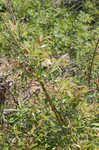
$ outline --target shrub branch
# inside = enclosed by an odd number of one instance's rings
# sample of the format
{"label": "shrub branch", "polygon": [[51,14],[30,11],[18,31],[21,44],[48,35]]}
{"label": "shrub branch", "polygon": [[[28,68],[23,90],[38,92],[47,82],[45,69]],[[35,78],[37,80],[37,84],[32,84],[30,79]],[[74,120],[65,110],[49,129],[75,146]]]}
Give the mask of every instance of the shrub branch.
{"label": "shrub branch", "polygon": [[54,104],[53,105],[52,100],[45,87],[43,82],[41,81],[39,81],[44,93],[45,93],[45,95],[47,99],[52,110],[54,112],[58,122],[59,122],[59,124],[66,126],[65,120],[64,119],[56,108]]}

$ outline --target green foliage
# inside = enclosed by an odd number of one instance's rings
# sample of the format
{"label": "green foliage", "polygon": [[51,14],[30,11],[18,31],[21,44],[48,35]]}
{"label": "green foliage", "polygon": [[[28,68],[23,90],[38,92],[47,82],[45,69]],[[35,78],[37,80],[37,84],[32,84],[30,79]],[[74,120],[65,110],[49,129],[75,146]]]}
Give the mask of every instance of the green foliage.
{"label": "green foliage", "polygon": [[[6,98],[5,103],[2,104],[0,118],[0,148],[5,150],[8,149],[13,149],[23,150],[27,149],[44,150],[84,150],[92,149],[99,150],[99,136],[98,132],[99,128],[99,117],[98,113],[99,101],[98,99],[99,95],[99,65],[98,61],[99,57],[98,49],[99,45],[99,26],[98,28],[99,21],[97,15],[99,11],[97,7],[97,1],[86,1],[83,5],[82,10],[76,9],[78,5],[72,1],[66,8],[65,1],[57,0],[52,1],[36,0],[12,0],[2,0],[0,3],[0,59],[0,76],[4,77],[7,84],[11,80],[13,85],[6,87],[0,81],[0,91]],[[71,9],[72,5],[76,7]]]}

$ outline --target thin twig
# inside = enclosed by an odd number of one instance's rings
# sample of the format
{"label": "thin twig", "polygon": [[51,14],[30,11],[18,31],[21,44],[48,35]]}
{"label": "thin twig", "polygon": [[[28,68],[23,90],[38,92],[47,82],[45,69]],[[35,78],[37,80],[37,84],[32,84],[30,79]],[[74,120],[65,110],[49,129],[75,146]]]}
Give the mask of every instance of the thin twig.
{"label": "thin twig", "polygon": [[64,119],[56,108],[54,104],[53,105],[52,100],[45,87],[43,82],[41,81],[39,81],[44,93],[45,93],[45,95],[50,105],[53,112],[54,112],[58,122],[59,122],[59,124],[66,126],[66,123]]}
{"label": "thin twig", "polygon": [[7,2],[8,7],[7,8],[8,12],[10,13],[11,19],[14,25],[16,24],[16,19],[13,11],[12,6],[11,0],[6,0]]}
{"label": "thin twig", "polygon": [[93,55],[89,69],[88,80],[88,84],[90,88],[90,82],[92,74],[92,70],[93,66],[96,53],[98,46],[99,42],[99,38],[98,40],[95,47]]}

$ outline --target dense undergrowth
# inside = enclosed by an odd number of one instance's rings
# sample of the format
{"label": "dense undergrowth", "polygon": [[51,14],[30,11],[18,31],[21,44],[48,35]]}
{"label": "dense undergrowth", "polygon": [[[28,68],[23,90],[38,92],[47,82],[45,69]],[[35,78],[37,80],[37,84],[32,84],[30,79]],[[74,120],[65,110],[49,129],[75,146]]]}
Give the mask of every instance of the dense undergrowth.
{"label": "dense undergrowth", "polygon": [[38,0],[1,0],[0,3],[0,111],[0,150],[40,150],[98,150],[99,148],[99,17],[98,19],[99,13],[99,4],[97,0],[91,1],[92,0],[82,1],[78,6],[78,1],[69,3],[65,0],[55,1],[48,0],[44,1]]}

